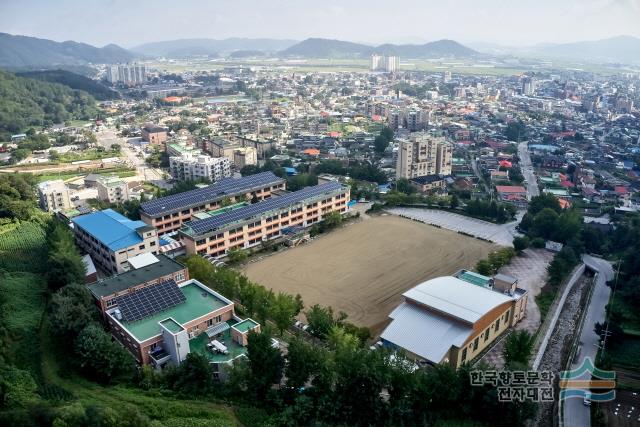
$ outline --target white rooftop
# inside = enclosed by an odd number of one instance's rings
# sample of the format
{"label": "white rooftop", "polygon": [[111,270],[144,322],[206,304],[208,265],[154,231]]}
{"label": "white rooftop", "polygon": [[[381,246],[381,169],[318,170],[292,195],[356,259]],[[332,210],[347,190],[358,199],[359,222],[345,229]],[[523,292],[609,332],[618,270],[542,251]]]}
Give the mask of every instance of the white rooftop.
{"label": "white rooftop", "polygon": [[135,269],[137,269],[159,262],[159,260],[154,254],[149,252],[150,253],[144,253],[128,259],[129,264]]}
{"label": "white rooftop", "polygon": [[512,301],[512,297],[464,281],[451,276],[445,276],[432,279],[422,283],[404,293],[404,297],[466,322],[474,323],[491,310],[501,304]]}
{"label": "white rooftop", "polygon": [[461,347],[474,330],[471,326],[462,322],[423,309],[411,303],[404,302],[389,315],[393,320],[381,335],[382,339],[392,343],[434,363],[440,363],[445,355],[453,345]]}

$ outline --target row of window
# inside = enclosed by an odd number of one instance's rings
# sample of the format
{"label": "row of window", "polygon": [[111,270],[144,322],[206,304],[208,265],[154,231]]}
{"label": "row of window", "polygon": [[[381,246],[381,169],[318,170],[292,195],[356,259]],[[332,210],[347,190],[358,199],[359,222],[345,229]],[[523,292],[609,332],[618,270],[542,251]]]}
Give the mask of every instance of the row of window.
{"label": "row of window", "polygon": [[509,319],[509,311],[506,311],[501,317],[496,320],[494,324],[489,327],[479,336],[475,338],[473,342],[468,345],[470,346],[463,348],[461,356],[461,362],[465,362],[467,358],[467,348],[473,347],[473,352],[477,351],[479,344],[479,340],[482,336],[484,342],[488,341],[490,334],[490,329],[494,329],[497,334],[500,327],[501,321],[507,323]]}

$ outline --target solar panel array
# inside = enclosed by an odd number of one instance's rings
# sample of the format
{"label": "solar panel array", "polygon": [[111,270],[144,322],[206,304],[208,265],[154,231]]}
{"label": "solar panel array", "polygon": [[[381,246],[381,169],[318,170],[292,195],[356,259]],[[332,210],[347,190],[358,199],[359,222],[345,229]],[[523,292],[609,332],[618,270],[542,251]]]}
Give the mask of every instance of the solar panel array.
{"label": "solar panel array", "polygon": [[119,308],[125,321],[130,322],[137,321],[179,304],[186,301],[186,298],[174,280],[170,280],[156,285],[148,286],[129,294],[117,297],[116,300]]}
{"label": "solar panel array", "polygon": [[141,209],[146,213],[153,216],[161,214],[170,211],[179,210],[189,206],[200,205],[220,198],[229,195],[238,194],[249,190],[253,188],[277,184],[285,181],[278,177],[271,172],[262,172],[257,174],[236,179],[232,178],[227,178],[206,187],[164,197],[149,201],[141,204]]}
{"label": "solar panel array", "polygon": [[324,194],[328,194],[334,191],[343,189],[342,185],[336,182],[329,182],[319,185],[305,188],[298,191],[285,194],[281,196],[270,198],[260,202],[213,217],[188,222],[184,225],[191,228],[196,235],[201,235],[210,231],[214,231],[227,224],[242,220],[246,220],[255,217],[266,212],[292,205],[300,202],[306,199]]}

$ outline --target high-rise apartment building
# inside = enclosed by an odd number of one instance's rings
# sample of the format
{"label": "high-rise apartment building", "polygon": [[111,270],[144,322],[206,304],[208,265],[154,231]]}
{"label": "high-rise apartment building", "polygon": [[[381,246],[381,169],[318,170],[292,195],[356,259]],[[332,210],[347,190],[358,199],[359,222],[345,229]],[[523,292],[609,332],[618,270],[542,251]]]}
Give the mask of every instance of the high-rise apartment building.
{"label": "high-rise apartment building", "polygon": [[398,70],[399,66],[399,56],[389,56],[373,54],[370,58],[370,70],[375,71],[394,72]]}
{"label": "high-rise apartment building", "polygon": [[522,81],[522,94],[526,96],[530,96],[534,94],[535,92],[535,80],[531,77],[525,77]]}
{"label": "high-rise apartment building", "polygon": [[141,65],[113,65],[107,67],[106,74],[106,79],[111,83],[123,83],[127,85],[140,85],[146,83],[146,67]]}
{"label": "high-rise apartment building", "polygon": [[398,148],[396,168],[396,179],[405,178],[410,179],[422,176],[438,174],[439,175],[447,175],[451,174],[452,151],[452,146],[441,137],[435,137],[429,134],[422,132],[411,134],[410,140],[401,140]]}
{"label": "high-rise apartment building", "polygon": [[40,183],[37,188],[39,198],[40,206],[44,211],[54,211],[70,209],[72,207],[69,195],[69,192],[63,180],[52,180]]}
{"label": "high-rise apartment building", "polygon": [[170,157],[170,169],[172,177],[179,180],[195,180],[200,178],[204,178],[214,182],[220,181],[221,179],[232,176],[231,169],[231,163],[229,159],[225,157],[213,157],[205,155],[194,156],[190,154],[186,154],[182,156],[174,156]]}

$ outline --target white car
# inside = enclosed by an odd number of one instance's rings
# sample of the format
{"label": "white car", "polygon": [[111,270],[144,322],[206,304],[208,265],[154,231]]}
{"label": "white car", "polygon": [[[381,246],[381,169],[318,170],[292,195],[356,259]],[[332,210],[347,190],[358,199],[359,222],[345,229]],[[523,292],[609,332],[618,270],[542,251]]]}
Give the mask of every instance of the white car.
{"label": "white car", "polygon": [[586,391],[583,398],[583,404],[586,406],[590,406],[591,404],[591,393],[590,391]]}

